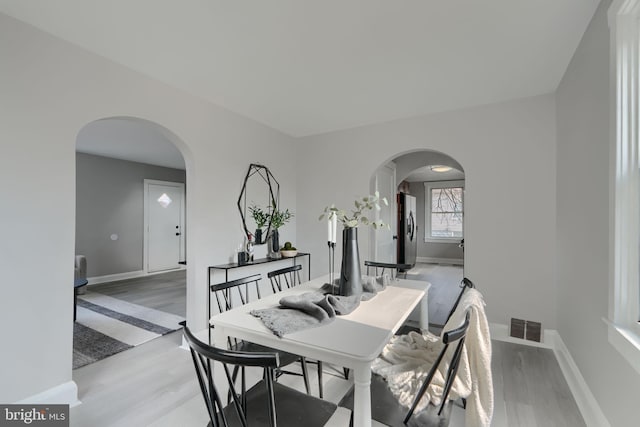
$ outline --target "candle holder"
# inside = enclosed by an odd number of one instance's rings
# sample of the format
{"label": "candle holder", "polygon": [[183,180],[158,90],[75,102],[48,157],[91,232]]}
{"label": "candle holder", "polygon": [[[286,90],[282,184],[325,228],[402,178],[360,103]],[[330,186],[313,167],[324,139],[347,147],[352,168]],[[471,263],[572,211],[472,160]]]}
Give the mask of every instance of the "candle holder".
{"label": "candle holder", "polygon": [[332,294],[334,293],[333,289],[334,285],[334,281],[335,259],[335,243],[330,241],[328,241],[329,257],[329,282],[331,285],[331,290]]}

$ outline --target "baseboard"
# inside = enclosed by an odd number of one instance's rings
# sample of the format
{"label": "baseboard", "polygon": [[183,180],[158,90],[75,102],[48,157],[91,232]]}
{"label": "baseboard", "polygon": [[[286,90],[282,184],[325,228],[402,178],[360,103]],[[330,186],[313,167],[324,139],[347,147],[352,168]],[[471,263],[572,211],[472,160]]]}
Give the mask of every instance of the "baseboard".
{"label": "baseboard", "polygon": [[117,281],[135,278],[150,276],[154,275],[167,273],[173,271],[177,271],[186,269],[185,265],[180,267],[172,270],[167,270],[158,272],[148,273],[143,270],[100,276],[93,277],[87,278],[89,286],[97,284]]}
{"label": "baseboard", "polygon": [[464,265],[464,259],[448,258],[425,257],[416,257],[416,261],[420,263],[443,264],[460,265]]}
{"label": "baseboard", "polygon": [[554,330],[551,334],[550,341],[554,341],[554,352],[565,377],[587,426],[590,427],[611,427],[599,405],[583,377],[564,342],[558,332]]}
{"label": "baseboard", "polygon": [[82,403],[78,399],[78,391],[76,383],[73,381],[69,381],[22,400],[14,403],[19,404],[68,404],[71,408]]}
{"label": "baseboard", "polygon": [[547,329],[543,330],[542,342],[538,342],[515,338],[509,336],[509,329],[507,325],[501,324],[489,323],[490,331],[492,340],[510,342],[532,346],[552,349],[583,418],[588,427],[611,427],[590,389],[579,370],[568,349],[561,338],[557,330]]}

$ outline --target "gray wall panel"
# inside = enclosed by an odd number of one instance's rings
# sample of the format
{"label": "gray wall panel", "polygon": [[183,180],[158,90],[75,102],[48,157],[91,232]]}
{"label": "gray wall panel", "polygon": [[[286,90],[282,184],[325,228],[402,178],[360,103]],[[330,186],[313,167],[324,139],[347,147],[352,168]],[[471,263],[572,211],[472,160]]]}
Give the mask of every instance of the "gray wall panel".
{"label": "gray wall panel", "polygon": [[[185,171],[81,153],[76,153],[76,253],[87,256],[87,276],[92,277],[143,270],[143,179],[151,179],[185,183]],[[115,233],[119,239],[113,240],[109,237]]]}

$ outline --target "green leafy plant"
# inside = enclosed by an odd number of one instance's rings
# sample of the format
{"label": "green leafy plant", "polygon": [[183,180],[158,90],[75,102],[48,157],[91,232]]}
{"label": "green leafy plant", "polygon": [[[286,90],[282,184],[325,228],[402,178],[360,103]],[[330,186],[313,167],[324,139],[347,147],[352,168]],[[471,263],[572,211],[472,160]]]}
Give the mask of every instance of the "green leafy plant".
{"label": "green leafy plant", "polygon": [[279,229],[285,224],[290,221],[291,218],[295,215],[287,209],[284,211],[279,210],[275,206],[270,216],[271,220],[271,227],[275,230]]}
{"label": "green leafy plant", "polygon": [[248,209],[251,215],[255,222],[258,229],[262,229],[269,221],[269,213],[264,211],[257,205],[253,204]]}
{"label": "green leafy plant", "polygon": [[376,191],[374,195],[369,195],[355,200],[354,204],[355,208],[348,213],[346,210],[340,209],[333,205],[325,207],[323,213],[320,215],[319,220],[336,216],[339,221],[343,224],[344,228],[354,228],[360,225],[371,225],[374,229],[385,228],[390,229],[390,225],[380,220],[370,220],[363,212],[375,209],[377,211],[381,210],[380,203],[381,202],[388,207],[388,202],[386,198],[380,198],[379,192]]}

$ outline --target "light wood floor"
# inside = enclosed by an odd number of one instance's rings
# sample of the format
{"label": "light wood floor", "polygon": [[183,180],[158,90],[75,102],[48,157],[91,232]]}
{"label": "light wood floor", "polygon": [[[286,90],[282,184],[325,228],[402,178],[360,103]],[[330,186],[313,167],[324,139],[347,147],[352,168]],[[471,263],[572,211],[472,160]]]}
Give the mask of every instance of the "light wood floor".
{"label": "light wood floor", "polygon": [[[189,353],[181,348],[181,332],[175,332],[103,360],[73,371],[73,378],[79,388],[79,399],[84,403],[71,409],[71,425],[80,427],[89,426],[108,426],[205,427],[208,421],[204,404],[198,387]],[[493,348],[492,370],[494,383],[495,405],[492,427],[557,426],[579,427],[585,425],[556,360],[552,350],[492,340]],[[114,293],[108,294],[140,304],[144,302],[154,307],[177,307],[168,301],[144,294],[139,286],[134,290],[121,283],[100,286]],[[325,398],[337,403],[352,385],[330,366],[325,368],[324,382]],[[327,425],[331,427],[348,426],[349,411],[341,408]],[[464,410],[456,405],[452,412],[451,427],[464,426]],[[302,382],[299,377],[285,376],[279,380],[285,384],[303,390]],[[312,390],[317,391],[316,375],[311,371]],[[180,281],[174,277],[169,281]]]}
{"label": "light wood floor", "polygon": [[431,264],[425,263],[417,263],[412,269],[407,272],[407,278],[418,280],[422,280],[429,281],[432,285],[429,291],[429,298],[428,302],[429,310],[429,323],[432,325],[438,325],[443,326],[454,303],[460,292],[460,283],[463,277],[463,266]]}
{"label": "light wood floor", "polygon": [[88,286],[88,290],[100,293],[132,303],[155,309],[184,317],[186,317],[186,270],[178,270],[165,273]]}

